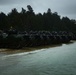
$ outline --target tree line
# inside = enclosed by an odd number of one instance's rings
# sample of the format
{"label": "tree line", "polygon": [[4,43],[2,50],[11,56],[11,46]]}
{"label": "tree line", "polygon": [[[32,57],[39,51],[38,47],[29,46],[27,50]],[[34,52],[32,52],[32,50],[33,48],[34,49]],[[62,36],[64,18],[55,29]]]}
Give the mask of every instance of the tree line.
{"label": "tree line", "polygon": [[10,29],[12,26],[12,28],[17,30],[18,31],[32,31],[30,30],[35,31],[40,31],[44,30],[49,31],[65,31],[76,32],[76,21],[74,19],[70,19],[67,17],[62,17],[61,19],[60,14],[59,16],[57,12],[52,13],[50,8],[48,8],[47,12],[42,13],[44,14],[40,13],[36,14],[35,13],[33,9],[30,5],[27,5],[28,10],[26,11],[27,10],[23,8],[22,7],[21,12],[18,12],[16,8],[12,9],[11,12],[6,15],[5,13],[1,12],[0,15],[0,30],[6,31]]}

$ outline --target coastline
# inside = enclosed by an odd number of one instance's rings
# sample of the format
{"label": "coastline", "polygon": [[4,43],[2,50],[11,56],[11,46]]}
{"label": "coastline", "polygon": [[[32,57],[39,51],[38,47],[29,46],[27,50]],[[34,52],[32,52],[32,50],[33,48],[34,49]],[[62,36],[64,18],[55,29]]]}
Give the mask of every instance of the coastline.
{"label": "coastline", "polygon": [[61,46],[63,45],[61,44],[70,44],[75,42],[76,41],[71,41],[67,43],[54,44],[41,46],[33,47],[25,47],[21,49],[2,49],[4,48],[0,49],[0,53],[3,54],[12,54],[21,53],[28,52],[35,51],[43,49],[56,47]]}

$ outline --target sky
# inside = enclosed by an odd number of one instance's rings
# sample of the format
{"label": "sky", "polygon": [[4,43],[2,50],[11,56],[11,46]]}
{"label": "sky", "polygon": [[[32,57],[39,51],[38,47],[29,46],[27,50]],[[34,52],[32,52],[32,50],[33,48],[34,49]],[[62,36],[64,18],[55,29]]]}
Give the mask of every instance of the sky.
{"label": "sky", "polygon": [[76,0],[0,0],[0,12],[3,12],[7,14],[8,13],[12,10],[10,9],[17,8],[17,9],[20,13],[22,7],[27,10],[27,5],[31,5],[31,6],[33,9],[35,13],[39,13],[40,11],[40,13],[47,12],[47,9],[50,8],[52,12],[58,12],[58,14],[62,16],[66,16],[70,18],[71,19],[76,19]]}

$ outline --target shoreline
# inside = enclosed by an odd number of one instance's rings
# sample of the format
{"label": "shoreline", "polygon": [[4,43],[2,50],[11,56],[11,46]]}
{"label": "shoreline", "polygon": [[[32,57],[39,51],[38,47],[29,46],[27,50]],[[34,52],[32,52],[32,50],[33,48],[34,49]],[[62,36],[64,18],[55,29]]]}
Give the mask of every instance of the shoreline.
{"label": "shoreline", "polygon": [[12,54],[21,53],[34,51],[41,49],[51,48],[55,47],[62,46],[62,44],[70,44],[75,42],[76,41],[71,41],[67,43],[54,44],[50,45],[39,46],[35,47],[27,47],[20,49],[2,49],[4,48],[0,49],[0,53],[5,54]]}

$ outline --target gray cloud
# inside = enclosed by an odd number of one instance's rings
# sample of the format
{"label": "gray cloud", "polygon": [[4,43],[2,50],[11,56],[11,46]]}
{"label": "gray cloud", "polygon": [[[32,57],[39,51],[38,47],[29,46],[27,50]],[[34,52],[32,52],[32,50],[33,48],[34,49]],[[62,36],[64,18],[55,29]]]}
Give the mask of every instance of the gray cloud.
{"label": "gray cloud", "polygon": [[0,5],[3,5],[12,4],[13,0],[0,0]]}
{"label": "gray cloud", "polygon": [[8,5],[13,4],[11,5],[16,4],[21,4],[25,3],[25,4],[29,2],[31,2],[31,0],[0,0],[0,5]]}
{"label": "gray cloud", "polygon": [[67,14],[76,14],[76,4],[72,4],[74,5],[70,5],[66,8],[65,9]]}
{"label": "gray cloud", "polygon": [[13,8],[17,8],[19,12],[20,11],[22,6],[23,7],[26,9],[26,7],[29,3],[31,5],[36,13],[38,12],[42,12],[40,13],[45,12],[46,12],[48,8],[51,8],[52,12],[56,12],[55,11],[59,13],[60,15],[67,16],[71,18],[73,17],[76,18],[74,17],[76,14],[76,9],[75,11],[76,7],[76,0],[0,0],[0,11],[2,11],[6,13],[8,12]]}

